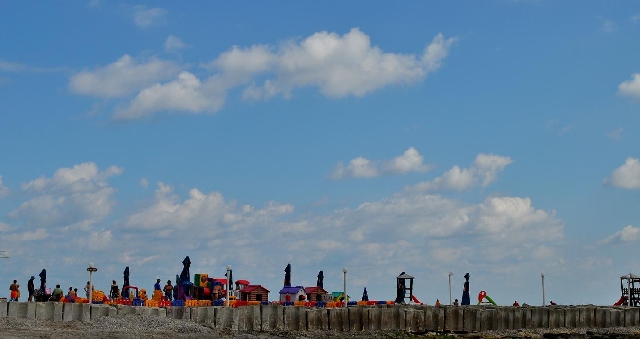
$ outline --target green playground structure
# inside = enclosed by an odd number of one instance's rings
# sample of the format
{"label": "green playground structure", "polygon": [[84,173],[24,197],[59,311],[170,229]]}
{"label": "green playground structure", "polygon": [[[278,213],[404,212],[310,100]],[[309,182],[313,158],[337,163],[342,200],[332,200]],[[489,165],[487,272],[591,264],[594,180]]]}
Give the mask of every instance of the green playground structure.
{"label": "green playground structure", "polygon": [[496,306],[498,306],[497,305],[492,298],[488,296],[484,290],[483,290],[479,292],[478,297],[478,301],[477,305],[479,305],[486,299],[487,302]]}

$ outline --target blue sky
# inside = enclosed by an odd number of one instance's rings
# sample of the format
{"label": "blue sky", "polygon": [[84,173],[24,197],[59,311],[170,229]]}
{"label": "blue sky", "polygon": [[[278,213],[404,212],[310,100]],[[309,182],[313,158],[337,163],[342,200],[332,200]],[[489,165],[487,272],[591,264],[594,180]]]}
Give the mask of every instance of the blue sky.
{"label": "blue sky", "polygon": [[318,271],[323,269],[328,290],[342,290],[342,267],[348,267],[349,294],[359,295],[365,285],[372,299],[394,299],[395,276],[404,271],[416,277],[416,294],[423,302],[448,301],[448,271],[453,271],[453,295],[460,299],[464,273],[470,271],[472,296],[483,290],[500,304],[541,304],[540,272],[545,272],[547,299],[566,304],[612,304],[619,296],[619,275],[640,272],[637,247],[640,237],[640,44],[640,7],[636,2],[526,1],[410,2],[393,5],[377,1],[186,3],[167,2],[135,3],[92,1],[40,3],[8,2],[0,4],[0,237],[11,258],[1,260],[0,272],[5,282],[22,281],[46,267],[50,284],[83,287],[89,260],[98,268],[95,286],[105,290],[129,265],[133,284],[151,289],[156,277],[173,280],[187,254],[192,260],[191,272],[222,276],[226,265],[233,265],[235,276],[269,288],[275,300],[288,262],[292,263],[293,284],[314,285]]}

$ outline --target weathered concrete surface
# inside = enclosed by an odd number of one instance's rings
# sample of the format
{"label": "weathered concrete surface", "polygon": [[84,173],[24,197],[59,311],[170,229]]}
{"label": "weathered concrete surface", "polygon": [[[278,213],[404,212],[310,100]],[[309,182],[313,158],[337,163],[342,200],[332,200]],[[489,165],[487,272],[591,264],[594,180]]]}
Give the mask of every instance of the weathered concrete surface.
{"label": "weathered concrete surface", "polygon": [[578,327],[579,319],[579,308],[575,307],[568,307],[564,309],[565,324],[564,326],[568,328],[576,328]]}
{"label": "weathered concrete surface", "polygon": [[[425,322],[425,311],[421,308],[417,309],[415,308],[411,308],[406,310],[405,316],[406,318],[406,331],[413,332],[421,332],[426,330]],[[462,317],[459,318],[462,320]]]}
{"label": "weathered concrete surface", "polygon": [[54,320],[54,303],[46,302],[37,302],[36,304],[35,302],[36,312],[36,319],[41,320],[50,320],[48,321]]}
{"label": "weathered concrete surface", "polygon": [[381,326],[382,310],[387,307],[378,306],[374,306],[376,307],[369,308],[368,311],[368,326],[367,330],[372,331],[377,331],[381,329]]}
{"label": "weathered concrete surface", "polygon": [[59,302],[52,302],[53,306],[53,321],[55,321],[59,322],[63,320],[63,304]]}
{"label": "weathered concrete surface", "polygon": [[623,326],[629,327],[636,326],[640,326],[640,309],[636,307],[625,307],[624,309],[625,325]]}
{"label": "weathered concrete surface", "polygon": [[262,323],[262,331],[281,331],[284,327],[283,305],[270,304],[268,305],[261,305]]}
{"label": "weathered concrete surface", "polygon": [[[463,321],[464,325],[463,330],[470,332],[475,331],[479,331],[480,329],[479,323],[480,319],[478,315],[479,313],[479,309],[474,307],[470,307],[466,306],[467,307],[462,307],[463,311]],[[428,329],[432,329],[429,326]]]}
{"label": "weathered concrete surface", "polygon": [[496,309],[490,308],[486,308],[484,309],[480,309],[480,331],[497,330],[497,325],[498,321],[496,313],[497,313]]}
{"label": "weathered concrete surface", "polygon": [[[91,305],[82,303],[81,306],[81,321],[84,322],[89,322],[91,319]],[[114,316],[117,316],[117,309]]]}
{"label": "weathered concrete surface", "polygon": [[595,307],[589,306],[580,306],[582,307],[578,307],[579,311],[579,316],[578,327],[580,328],[591,327],[595,327]]}
{"label": "weathered concrete surface", "polygon": [[288,331],[297,331],[306,330],[306,316],[304,307],[285,307],[284,310],[284,329]]}
{"label": "weathered concrete surface", "polygon": [[2,318],[7,317],[8,309],[8,303],[6,299],[2,299],[4,300],[0,300],[0,318]]}
{"label": "weathered concrete surface", "polygon": [[595,327],[604,328],[611,327],[611,314],[609,309],[605,308],[596,308],[595,311]]}
{"label": "weathered concrete surface", "polygon": [[343,307],[341,308],[334,308],[328,309],[329,313],[329,326],[330,330],[334,331],[343,332],[349,330],[349,325],[348,310]]}
{"label": "weathered concrete surface", "polygon": [[610,327],[623,327],[625,326],[625,322],[624,312],[622,309],[616,308],[609,309],[610,316],[609,314],[610,324],[609,322]]}
{"label": "weathered concrete surface", "polygon": [[549,310],[549,328],[558,328],[565,327],[565,309],[561,307],[551,307]]}
{"label": "weathered concrete surface", "polygon": [[71,303],[64,303],[63,306],[63,321],[67,322],[76,320],[78,321],[82,321],[82,306],[81,304]]}
{"label": "weathered concrete surface", "polygon": [[27,303],[21,302],[8,302],[7,316],[10,318],[26,318],[27,316]]}
{"label": "weathered concrete surface", "polygon": [[528,328],[549,328],[549,308],[545,307],[536,307],[534,308],[530,308],[530,324]]}
{"label": "weathered concrete surface", "polygon": [[[91,319],[95,319],[99,317],[108,317],[113,315],[110,312],[110,308],[112,308],[108,305],[97,304],[93,304],[89,306],[91,307],[90,313]],[[115,312],[117,316],[117,309]],[[141,307],[134,307],[137,308],[143,308]]]}
{"label": "weathered concrete surface", "polygon": [[349,331],[354,332],[360,332],[364,330],[363,318],[363,314],[366,313],[366,309],[359,307],[350,307],[348,309]]}
{"label": "weathered concrete surface", "polygon": [[443,307],[427,306],[425,308],[425,324],[426,330],[433,331],[443,331],[444,329],[445,312]]}
{"label": "weathered concrete surface", "polygon": [[[316,309],[306,309],[307,325],[307,329],[310,331],[319,331],[328,329],[328,319],[326,315],[328,310],[320,308]],[[324,320],[327,319],[327,321]],[[324,319],[323,317],[324,314]]]}

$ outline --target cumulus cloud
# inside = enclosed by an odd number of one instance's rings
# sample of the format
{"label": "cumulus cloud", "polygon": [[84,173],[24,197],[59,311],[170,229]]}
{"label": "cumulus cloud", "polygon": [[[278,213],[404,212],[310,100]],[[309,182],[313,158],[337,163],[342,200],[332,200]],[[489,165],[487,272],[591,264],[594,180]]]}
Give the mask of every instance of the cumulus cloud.
{"label": "cumulus cloud", "polygon": [[640,99],[640,73],[634,73],[631,80],[624,81],[618,85],[618,94],[622,96],[630,97],[633,99]]}
{"label": "cumulus cloud", "polygon": [[420,55],[388,53],[371,44],[369,36],[355,28],[342,36],[324,31],[316,33],[299,42],[286,43],[277,48],[265,45],[255,45],[243,48],[236,46],[202,67],[215,73],[209,77],[200,79],[191,73],[184,71],[175,79],[167,83],[157,83],[145,89],[127,106],[116,113],[118,119],[136,119],[161,111],[196,113],[212,113],[218,111],[223,105],[228,91],[237,87],[243,87],[243,99],[268,99],[277,95],[289,98],[295,88],[316,87],[326,96],[333,98],[349,96],[362,96],[379,89],[393,85],[409,85],[423,80],[428,74],[437,70],[441,65],[455,39],[445,39],[442,33],[436,36]]}
{"label": "cumulus cloud", "polygon": [[140,181],[140,185],[145,188],[147,188],[149,184],[149,183],[148,179],[144,178],[141,178]]}
{"label": "cumulus cloud", "polygon": [[112,166],[103,171],[99,171],[95,163],[90,162],[73,166],[72,168],[59,168],[51,178],[40,177],[22,185],[25,193],[35,195],[23,203],[16,209],[8,214],[9,218],[13,219],[27,226],[41,225],[85,229],[107,217],[115,203],[112,198],[115,190],[107,184],[107,179],[123,172],[122,168]]}
{"label": "cumulus cloud", "polygon": [[10,191],[8,187],[4,186],[2,183],[2,175],[0,175],[0,199],[1,199],[9,194]]}
{"label": "cumulus cloud", "polygon": [[122,120],[130,120],[139,118],[150,115],[155,111],[164,110],[188,112],[193,114],[203,112],[213,113],[219,110],[225,102],[225,92],[218,78],[211,78],[204,83],[191,73],[184,71],[179,74],[177,79],[165,84],[156,84],[143,90],[132,100],[127,108],[118,111],[114,116],[115,119]]}
{"label": "cumulus cloud", "polygon": [[167,9],[157,8],[148,8],[142,4],[137,6],[133,7],[133,16],[135,24],[140,27],[145,28],[156,25],[162,23],[165,17],[168,13]]}
{"label": "cumulus cloud", "polygon": [[348,178],[367,178],[376,177],[382,175],[403,174],[411,172],[425,172],[429,170],[430,166],[423,163],[423,157],[415,148],[411,147],[401,155],[389,160],[384,160],[372,161],[363,157],[358,157],[353,159],[346,165],[340,161],[329,175],[331,179],[336,180]]}
{"label": "cumulus cloud", "polygon": [[120,97],[134,93],[149,86],[158,81],[167,79],[172,77],[178,73],[180,69],[177,65],[170,61],[156,59],[152,59],[146,62],[139,62],[135,60],[129,55],[125,54],[115,62],[103,67],[98,67],[92,70],[85,70],[72,76],[69,85],[69,89],[74,93],[98,97],[113,98]]}
{"label": "cumulus cloud", "polygon": [[640,189],[640,160],[637,158],[628,157],[623,165],[614,170],[611,175],[611,179],[605,179],[605,183],[610,183],[612,186],[617,187],[629,189]]}
{"label": "cumulus cloud", "polygon": [[617,232],[603,240],[598,243],[603,244],[626,243],[632,242],[636,242],[640,240],[640,228],[632,226],[633,225],[628,225],[621,230]]}
{"label": "cumulus cloud", "polygon": [[186,48],[191,46],[186,44],[179,38],[175,36],[171,35],[169,35],[165,41],[164,43],[164,47],[165,51],[175,51]]}
{"label": "cumulus cloud", "polygon": [[480,153],[476,158],[473,164],[468,168],[460,168],[457,164],[447,171],[440,177],[435,178],[434,180],[420,183],[410,189],[421,191],[435,191],[446,190],[463,191],[474,187],[478,185],[486,187],[497,179],[497,174],[503,171],[505,167],[514,161],[509,157]]}

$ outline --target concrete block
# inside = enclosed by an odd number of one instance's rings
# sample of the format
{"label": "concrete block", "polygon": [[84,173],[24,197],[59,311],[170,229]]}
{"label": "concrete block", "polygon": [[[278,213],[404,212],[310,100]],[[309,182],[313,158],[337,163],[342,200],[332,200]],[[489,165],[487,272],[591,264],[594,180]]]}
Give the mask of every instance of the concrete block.
{"label": "concrete block", "polygon": [[167,317],[173,319],[183,319],[184,317],[184,310],[185,308],[181,306],[172,307],[174,306],[167,308]]}
{"label": "concrete block", "polygon": [[7,316],[10,318],[17,318],[26,319],[27,317],[27,303],[23,302],[17,302],[13,301],[8,303]]}
{"label": "concrete block", "polygon": [[[83,304],[79,304],[81,309],[81,321],[84,322],[89,322],[91,319],[91,307],[89,304],[81,303]],[[113,308],[116,310],[116,317],[118,313],[117,309]]]}
{"label": "concrete block", "polygon": [[215,312],[215,324],[216,328],[229,330],[236,331],[238,330],[239,318],[239,312],[237,308],[225,307],[220,307]]}
{"label": "concrete block", "polygon": [[609,310],[610,314],[609,319],[610,317],[610,322],[609,326],[612,327],[624,327],[625,325],[625,321],[624,312],[622,309],[614,308],[610,308]]}
{"label": "concrete block", "polygon": [[90,313],[91,319],[95,319],[99,317],[108,317],[109,315],[109,305],[96,304],[92,304],[91,306],[90,304]]}
{"label": "concrete block", "polygon": [[264,331],[279,331],[283,330],[284,326],[284,313],[283,306],[278,304],[271,304],[267,305],[261,305],[262,329]]}
{"label": "concrete block", "polygon": [[67,322],[74,321],[74,320],[81,321],[82,319],[82,311],[81,304],[71,303],[63,303],[63,321]]}
{"label": "concrete block", "polygon": [[444,329],[445,312],[443,307],[427,306],[425,308],[425,324],[426,330],[433,331],[443,331]]}
{"label": "concrete block", "polygon": [[63,304],[59,302],[52,302],[53,306],[53,321],[60,322],[63,320]]}
{"label": "concrete block", "polygon": [[362,307],[349,307],[348,310],[349,327],[349,331],[354,332],[360,332],[364,330],[363,318],[363,314],[367,311]]}
{"label": "concrete block", "polygon": [[306,322],[305,316],[306,316],[304,307],[284,307],[284,329],[287,331],[297,331],[306,330],[306,323],[300,329],[300,324],[303,320]]}
{"label": "concrete block", "polygon": [[329,324],[330,330],[340,332],[349,331],[349,321],[348,312],[346,308],[342,307],[340,308],[335,308],[329,309]]}
{"label": "concrete block", "polygon": [[46,302],[37,302],[36,304],[35,302],[36,308],[36,319],[41,320],[45,320],[52,321],[54,318],[54,303]]}
{"label": "concrete block", "polygon": [[530,327],[529,328],[549,328],[549,307],[534,307],[530,309],[531,313]]}
{"label": "concrete block", "polygon": [[522,329],[526,328],[527,322],[526,324],[527,315],[531,313],[530,312],[528,308],[514,307],[512,309],[513,314],[513,318],[512,327],[509,328],[512,329]]}
{"label": "concrete block", "polygon": [[595,326],[599,328],[602,328],[611,327],[611,314],[609,309],[605,308],[598,307],[596,308],[595,309]]}
{"label": "concrete block", "polygon": [[636,307],[632,307],[624,309],[625,325],[627,327],[635,327],[640,326],[640,309]]}
{"label": "concrete block", "polygon": [[326,309],[318,308],[313,309],[306,309],[307,327],[307,331],[320,331],[324,330],[328,327],[328,323],[323,324],[323,313],[326,319],[326,313],[327,313]]}
{"label": "concrete block", "polygon": [[6,299],[2,299],[4,300],[0,300],[0,318],[4,318],[7,317],[8,311],[8,303]]}
{"label": "concrete block", "polygon": [[557,328],[561,328],[565,327],[565,309],[561,307],[551,307],[549,310],[549,328],[555,329]]}
{"label": "concrete block", "polygon": [[[166,308],[154,307],[148,308],[149,310],[149,314],[150,316],[161,317],[166,317]],[[112,307],[109,307],[110,311],[111,311]]]}
{"label": "concrete block", "polygon": [[421,332],[425,330],[425,313],[423,308],[408,308],[405,313],[406,321],[406,331],[411,332]]}
{"label": "concrete block", "polygon": [[379,331],[381,328],[382,310],[385,308],[376,306],[368,309],[368,326],[367,330],[372,331]]}
{"label": "concrete block", "polygon": [[[475,307],[471,306],[466,306],[461,308],[463,312],[463,330],[468,332],[479,331],[480,329],[479,323],[480,321],[479,313],[479,309]],[[430,330],[432,328],[427,328]]]}
{"label": "concrete block", "polygon": [[501,331],[502,330],[509,330],[514,328],[514,307],[509,306],[507,307],[499,307],[498,310],[498,319],[499,323],[498,325]]}
{"label": "concrete block", "polygon": [[396,316],[397,312],[395,308],[382,308],[381,311],[380,330],[385,331],[394,330],[398,328],[398,320]]}
{"label": "concrete block", "polygon": [[569,307],[564,309],[565,323],[564,327],[572,329],[578,327],[579,319],[579,309],[575,307]]}
{"label": "concrete block", "polygon": [[185,320],[189,320],[191,319],[191,315],[193,311],[193,308],[191,307],[183,307],[182,319]]}
{"label": "concrete block", "polygon": [[32,302],[27,302],[27,311],[26,318],[29,319],[35,319],[36,317],[36,303]]}
{"label": "concrete block", "polygon": [[464,323],[463,308],[455,306],[448,306],[444,307],[445,315],[445,322],[444,329],[450,331],[462,331],[464,327]]}
{"label": "concrete block", "polygon": [[579,316],[578,327],[583,328],[588,328],[595,327],[595,307],[589,306],[582,306],[580,307],[579,308]]}
{"label": "concrete block", "polygon": [[480,320],[480,331],[497,330],[497,313],[495,309],[490,309],[484,308],[479,310]]}

